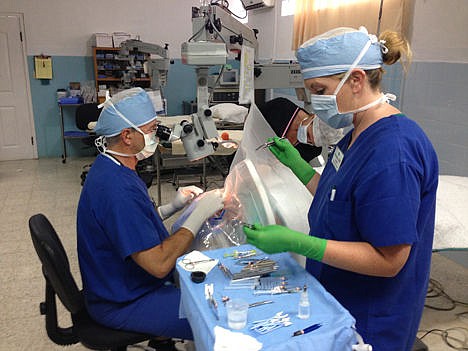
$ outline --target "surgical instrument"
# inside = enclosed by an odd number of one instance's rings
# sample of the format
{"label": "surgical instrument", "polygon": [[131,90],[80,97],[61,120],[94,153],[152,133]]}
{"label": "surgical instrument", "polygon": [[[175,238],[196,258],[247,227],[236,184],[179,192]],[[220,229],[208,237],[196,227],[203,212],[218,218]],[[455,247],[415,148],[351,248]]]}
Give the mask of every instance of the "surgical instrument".
{"label": "surgical instrument", "polygon": [[254,229],[254,224],[251,224],[241,221],[240,220],[239,224],[245,226],[250,229]]}
{"label": "surgical instrument", "polygon": [[236,261],[236,265],[250,265],[254,264],[259,263],[268,259],[268,257],[265,257],[261,258],[245,258],[239,259]]}
{"label": "surgical instrument", "polygon": [[[266,142],[262,144],[255,149],[255,151],[257,151],[261,149],[264,149],[275,144],[275,143],[274,139],[273,141]],[[283,140],[287,138],[284,137],[280,137],[282,138],[279,138],[279,140]]]}
{"label": "surgical instrument", "polygon": [[250,308],[259,306],[272,303],[274,302],[271,300],[263,300],[265,301],[261,301],[249,304],[248,307]]}
{"label": "surgical instrument", "polygon": [[208,259],[196,261],[192,261],[191,259],[187,258],[183,258],[182,261],[183,266],[184,264],[185,269],[190,270],[194,269],[196,264],[202,263],[215,261],[215,259],[211,258],[212,259]]}
{"label": "surgical instrument", "polygon": [[255,249],[251,249],[253,250],[239,251],[235,250],[233,253],[229,254],[230,253],[226,253],[222,256],[225,257],[232,257],[235,259],[239,259],[254,256],[258,253],[257,252]]}
{"label": "surgical instrument", "polygon": [[209,284],[205,284],[205,297],[207,301],[209,306],[214,314],[216,319],[219,320],[218,307],[218,305],[216,301],[213,296],[214,292],[214,287],[213,283]]}

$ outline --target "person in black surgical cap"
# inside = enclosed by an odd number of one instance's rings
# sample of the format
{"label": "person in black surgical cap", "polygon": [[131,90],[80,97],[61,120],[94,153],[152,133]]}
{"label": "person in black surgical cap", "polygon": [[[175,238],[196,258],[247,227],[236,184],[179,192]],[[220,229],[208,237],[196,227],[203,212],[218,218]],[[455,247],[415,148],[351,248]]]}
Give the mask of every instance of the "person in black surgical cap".
{"label": "person in black surgical cap", "polygon": [[290,142],[299,152],[301,156],[305,161],[309,162],[321,154],[323,146],[333,145],[337,143],[343,135],[343,130],[330,128],[313,114],[311,114],[288,99],[280,97],[269,101],[259,107],[260,111],[273,130],[278,136],[287,138]]}

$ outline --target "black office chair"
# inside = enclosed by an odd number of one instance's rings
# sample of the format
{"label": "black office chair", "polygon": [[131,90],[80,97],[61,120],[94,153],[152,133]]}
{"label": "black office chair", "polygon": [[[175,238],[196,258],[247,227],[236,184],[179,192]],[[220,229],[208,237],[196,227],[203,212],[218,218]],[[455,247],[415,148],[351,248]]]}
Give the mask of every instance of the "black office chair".
{"label": "black office chair", "polygon": [[[135,344],[151,339],[150,335],[111,329],[94,322],[89,315],[85,307],[83,294],[78,288],[71,272],[68,259],[63,246],[55,230],[47,218],[42,214],[36,214],[29,219],[29,226],[33,244],[42,264],[42,269],[46,283],[46,290],[45,302],[40,303],[40,313],[45,316],[47,334],[52,341],[59,345],[69,345],[80,343],[86,347],[95,350],[107,350],[124,351],[127,346]],[[58,325],[56,299],[56,294],[64,306],[71,314],[72,327],[63,328]]]}
{"label": "black office chair", "polygon": [[[100,113],[102,109],[98,107],[98,103],[88,103],[80,105],[76,108],[75,117],[75,121],[77,128],[83,131],[82,141],[87,147],[91,147],[95,149],[94,143],[96,136],[89,127],[89,122],[95,122],[98,120]],[[83,185],[90,167],[91,167],[91,163],[83,167],[83,171],[80,176],[81,180],[81,185]]]}
{"label": "black office chair", "polygon": [[98,119],[102,108],[98,108],[98,103],[86,103],[81,105],[76,108],[75,117],[75,122],[78,129],[88,132],[89,138],[86,138],[83,140],[85,144],[90,146],[94,146],[94,142],[95,136],[89,128],[89,122],[96,122]]}

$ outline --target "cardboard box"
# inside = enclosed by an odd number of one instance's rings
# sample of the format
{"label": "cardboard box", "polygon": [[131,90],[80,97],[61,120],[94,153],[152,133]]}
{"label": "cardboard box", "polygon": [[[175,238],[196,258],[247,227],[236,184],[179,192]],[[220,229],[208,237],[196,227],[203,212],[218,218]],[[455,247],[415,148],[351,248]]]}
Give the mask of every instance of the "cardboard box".
{"label": "cardboard box", "polygon": [[96,33],[92,36],[94,36],[94,46],[99,47],[113,47],[113,40],[112,35],[111,35],[108,33]]}
{"label": "cardboard box", "polygon": [[118,47],[120,47],[121,43],[126,40],[131,39],[131,35],[127,33],[123,32],[114,32],[112,35],[113,42],[113,46],[117,48]]}

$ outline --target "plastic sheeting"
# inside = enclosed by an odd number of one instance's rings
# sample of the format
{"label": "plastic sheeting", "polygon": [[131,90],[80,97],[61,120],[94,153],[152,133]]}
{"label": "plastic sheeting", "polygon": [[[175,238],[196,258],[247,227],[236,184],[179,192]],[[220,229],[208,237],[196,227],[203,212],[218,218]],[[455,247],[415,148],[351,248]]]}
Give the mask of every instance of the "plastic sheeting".
{"label": "plastic sheeting", "polygon": [[[274,132],[255,105],[252,105],[244,126],[244,134],[240,145],[231,165],[231,174],[239,163],[247,159],[251,161],[259,175],[260,181],[266,190],[268,199],[266,205],[271,207],[274,215],[274,223],[284,225],[294,230],[305,233],[309,233],[309,227],[307,217],[308,212],[312,199],[312,195],[292,172],[291,170],[278,161],[268,148],[256,150],[258,146],[266,142],[268,138],[275,136]],[[264,222],[261,224],[273,224]]]}
{"label": "plastic sheeting", "polygon": [[[264,142],[275,134],[256,106],[252,105],[245,122],[242,141],[231,165],[230,171],[226,179],[224,187],[226,198],[226,205],[224,211],[206,222],[202,227],[196,237],[193,248],[200,251],[238,245],[245,243],[245,236],[242,230],[242,223],[281,224],[300,232],[309,233],[307,215],[312,199],[311,194],[290,170],[279,162],[267,148],[256,150]],[[193,203],[184,211],[172,227],[172,232],[177,231],[197,204],[197,198]]]}

